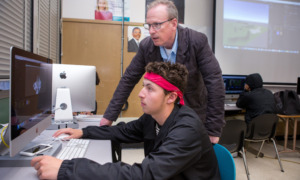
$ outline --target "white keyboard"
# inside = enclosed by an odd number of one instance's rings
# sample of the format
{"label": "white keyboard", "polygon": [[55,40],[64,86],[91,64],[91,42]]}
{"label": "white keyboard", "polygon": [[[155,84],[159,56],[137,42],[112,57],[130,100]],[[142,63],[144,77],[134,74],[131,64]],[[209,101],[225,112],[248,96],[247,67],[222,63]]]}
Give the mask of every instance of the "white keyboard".
{"label": "white keyboard", "polygon": [[103,115],[84,115],[78,114],[80,115],[74,116],[78,121],[83,121],[90,122],[99,121],[100,123],[101,118],[102,120]]}
{"label": "white keyboard", "polygon": [[71,139],[67,144],[60,152],[57,156],[58,159],[65,160],[69,160],[75,158],[80,158],[84,157],[86,151],[88,147],[90,140],[78,139]]}

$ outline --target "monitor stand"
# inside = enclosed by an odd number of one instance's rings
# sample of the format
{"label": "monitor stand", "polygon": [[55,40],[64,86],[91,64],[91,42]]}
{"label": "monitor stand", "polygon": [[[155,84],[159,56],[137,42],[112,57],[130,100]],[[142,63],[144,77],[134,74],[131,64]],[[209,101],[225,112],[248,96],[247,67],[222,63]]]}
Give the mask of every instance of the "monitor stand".
{"label": "monitor stand", "polygon": [[56,97],[55,114],[54,119],[51,124],[47,129],[50,130],[54,130],[64,128],[78,128],[79,126],[76,119],[74,117],[73,119],[72,108],[71,100],[70,89],[68,88],[58,88],[57,90]]}
{"label": "monitor stand", "polygon": [[55,121],[53,118],[52,121],[51,125],[46,129],[49,130],[56,130],[64,128],[69,128],[78,129],[79,127],[79,123],[78,125],[77,119],[73,118],[71,119],[73,120],[65,121]]}
{"label": "monitor stand", "polygon": [[[19,154],[15,155],[14,157],[10,157],[9,154],[10,153],[5,154],[7,155],[0,156],[0,167],[28,167],[32,166],[30,164],[31,160],[36,156],[31,157],[27,156],[23,156]],[[62,148],[62,143],[58,141],[56,141],[52,143],[52,145],[53,147],[43,152],[39,155],[45,155],[54,156],[54,157],[59,153]],[[34,146],[37,143],[30,143],[23,149]],[[8,152],[10,151],[6,151]]]}

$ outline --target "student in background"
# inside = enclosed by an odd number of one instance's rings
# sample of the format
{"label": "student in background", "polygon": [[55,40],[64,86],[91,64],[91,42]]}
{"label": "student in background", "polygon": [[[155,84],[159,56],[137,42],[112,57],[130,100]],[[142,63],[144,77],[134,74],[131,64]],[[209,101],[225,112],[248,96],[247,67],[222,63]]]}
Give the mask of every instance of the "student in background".
{"label": "student in background", "polygon": [[198,115],[205,125],[212,143],[217,143],[221,134],[222,129],[225,124],[224,115],[224,107],[225,91],[222,77],[222,73],[219,64],[212,51],[208,43],[207,37],[202,33],[193,30],[188,28],[184,28],[178,25],[178,12],[173,2],[168,0],[157,0],[149,4],[147,14],[145,28],[149,29],[150,37],[147,37],[140,42],[139,49],[137,53],[126,70],[118,85],[110,102],[101,120],[100,125],[111,125],[113,121],[116,121],[124,105],[133,89],[145,72],[145,67],[149,62],[160,61],[176,63],[180,63],[186,66],[189,72],[188,83],[186,92],[184,98],[187,106],[191,107]]}
{"label": "student in background", "polygon": [[272,92],[269,90],[263,88],[263,80],[260,74],[256,73],[247,76],[244,87],[245,91],[241,93],[236,103],[236,106],[240,108],[245,108],[246,110],[245,117],[245,121],[248,125],[250,123],[252,119],[259,115],[269,113],[275,113],[275,100]]}
{"label": "student in background", "polygon": [[183,93],[187,82],[188,72],[184,65],[159,62],[155,62],[147,64],[143,83],[143,87],[139,94],[139,96],[144,114],[137,120],[133,121],[121,126],[92,126],[82,129],[62,129],[57,131],[53,136],[58,136],[64,133],[70,135],[69,138],[109,139],[123,143],[144,142],[144,147],[145,157],[140,165],[137,163],[130,165],[120,162],[101,165],[84,158],[80,158],[64,161],[48,156],[40,156],[36,157],[31,161],[31,165],[34,166],[40,179],[146,179],[188,179],[192,180],[197,179],[205,179],[214,180],[220,178],[217,160],[211,143],[204,126],[198,115],[190,108],[184,105]]}
{"label": "student in background", "polygon": [[95,11],[95,19],[100,20],[112,20],[112,12],[109,11],[108,3],[107,0],[97,0],[97,7]]}

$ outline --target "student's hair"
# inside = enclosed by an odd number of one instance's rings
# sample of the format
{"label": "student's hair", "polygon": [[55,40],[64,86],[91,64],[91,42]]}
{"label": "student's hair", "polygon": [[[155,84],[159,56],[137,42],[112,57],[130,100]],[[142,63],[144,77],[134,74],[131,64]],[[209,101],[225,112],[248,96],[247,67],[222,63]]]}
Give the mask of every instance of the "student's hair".
{"label": "student's hair", "polygon": [[[178,63],[172,64],[169,62],[150,62],[145,68],[146,72],[150,73],[154,73],[159,75],[175,86],[183,93],[187,84],[188,72],[188,71],[184,65]],[[165,90],[164,89],[165,94],[171,93]],[[177,98],[177,100],[176,103],[178,100]]]}
{"label": "student's hair", "polygon": [[135,27],[132,29],[132,34],[136,28],[137,29],[140,30],[141,33],[141,29],[139,27]]}
{"label": "student's hair", "polygon": [[152,2],[147,6],[147,11],[148,11],[153,8],[159,5],[165,5],[167,9],[168,15],[168,19],[170,20],[174,18],[176,18],[178,22],[178,11],[175,5],[172,1],[168,0],[156,0]]}

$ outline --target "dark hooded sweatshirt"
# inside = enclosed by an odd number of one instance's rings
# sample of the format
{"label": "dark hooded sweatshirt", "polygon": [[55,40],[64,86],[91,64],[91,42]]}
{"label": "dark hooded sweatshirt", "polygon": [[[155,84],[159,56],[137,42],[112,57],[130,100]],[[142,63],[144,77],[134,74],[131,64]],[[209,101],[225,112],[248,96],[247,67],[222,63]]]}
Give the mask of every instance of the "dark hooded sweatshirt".
{"label": "dark hooded sweatshirt", "polygon": [[248,84],[251,90],[246,92],[241,93],[236,103],[237,107],[244,108],[246,109],[245,120],[248,125],[252,119],[257,116],[263,114],[271,113],[275,113],[275,101],[272,92],[266,89],[262,88],[263,84],[263,81],[261,77],[258,73],[254,73],[256,74],[250,74],[246,79],[246,84]]}

